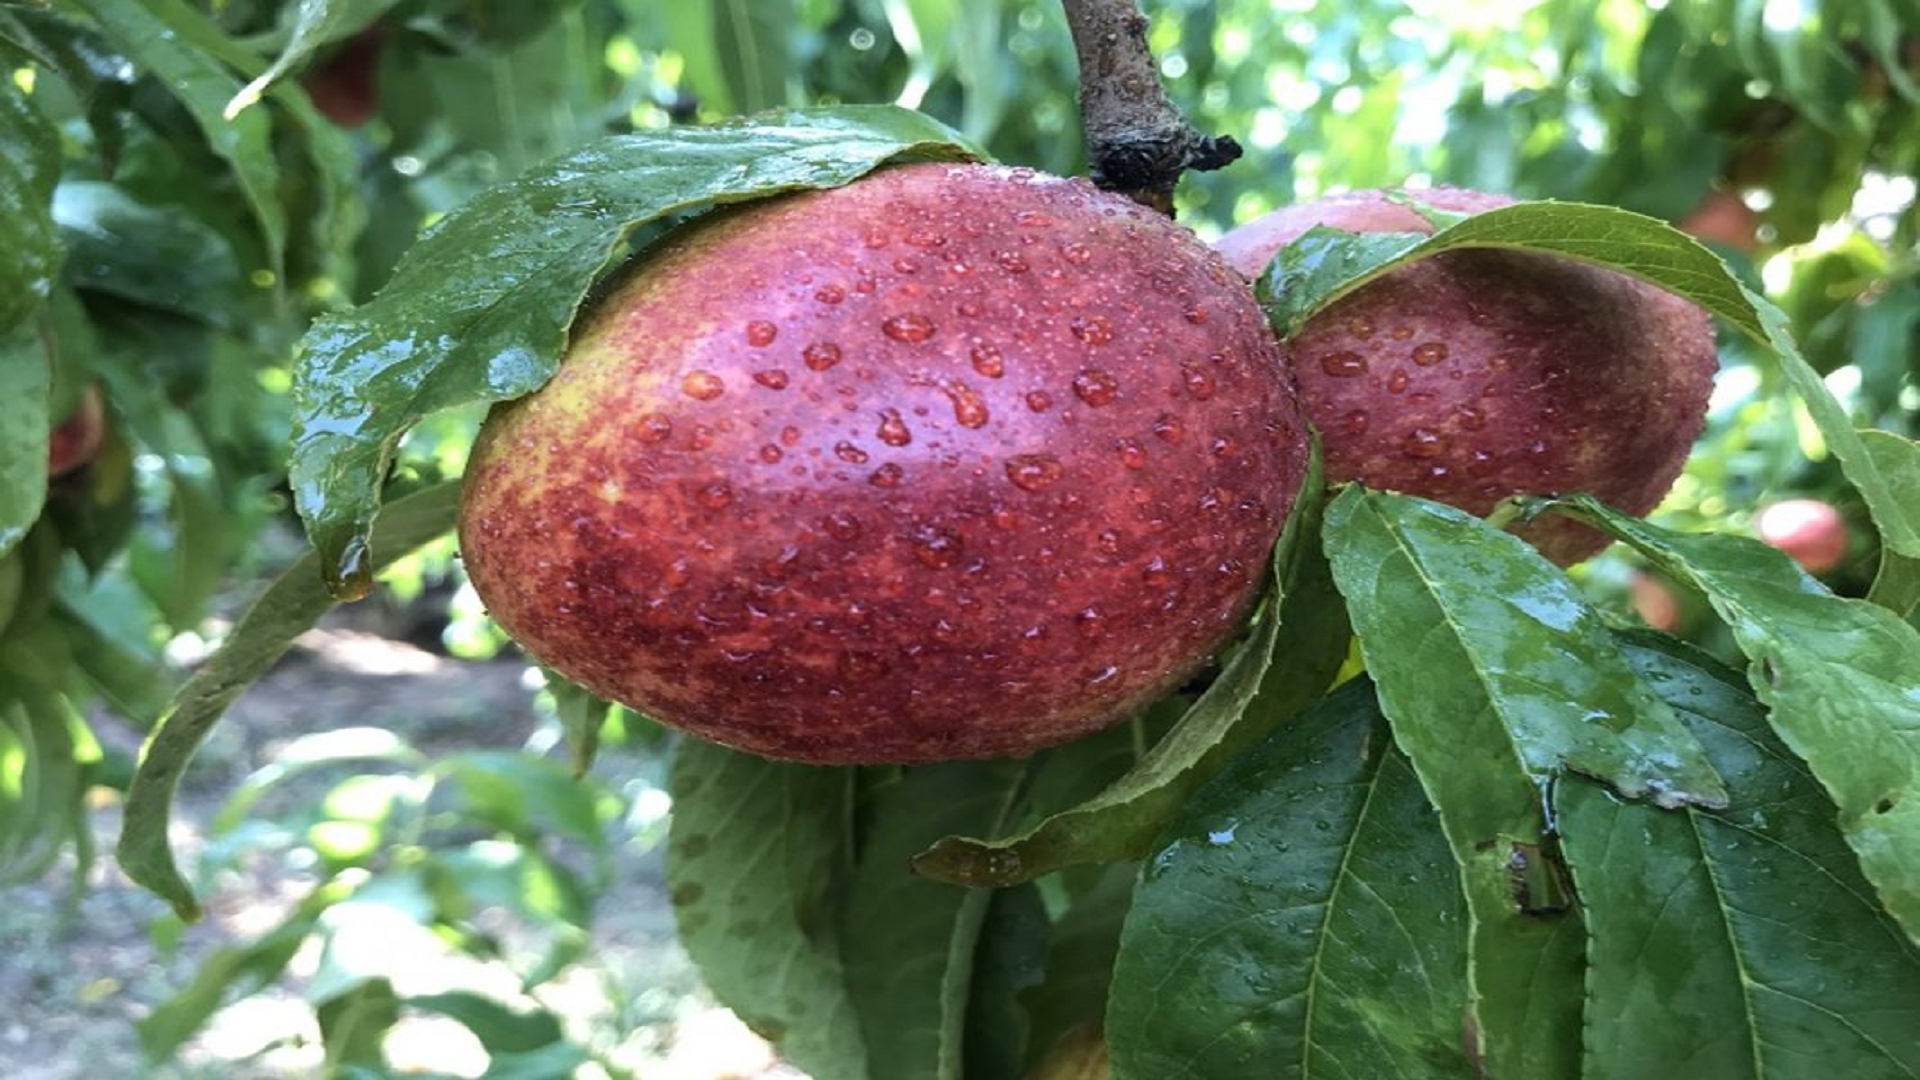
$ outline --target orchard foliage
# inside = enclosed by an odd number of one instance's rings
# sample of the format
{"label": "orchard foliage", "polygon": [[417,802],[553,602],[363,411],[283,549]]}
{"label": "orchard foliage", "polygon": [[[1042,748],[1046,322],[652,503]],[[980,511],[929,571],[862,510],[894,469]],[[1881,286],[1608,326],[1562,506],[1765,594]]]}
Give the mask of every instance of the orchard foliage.
{"label": "orchard foliage", "polygon": [[[719,998],[821,1080],[1059,1075],[1110,1055],[1113,1076],[1364,1075],[1542,1077],[1909,1075],[1920,1071],[1920,447],[1919,12],[1909,0],[1784,3],[1285,4],[1151,3],[1149,39],[1175,99],[1200,128],[1241,137],[1248,160],[1183,185],[1180,218],[1207,235],[1323,190],[1431,179],[1537,199],[1416,234],[1310,234],[1267,268],[1257,293],[1281,335],[1396,265],[1462,246],[1546,252],[1626,272],[1702,305],[1721,322],[1722,370],[1706,432],[1662,513],[1643,523],[1572,492],[1519,501],[1487,521],[1404,495],[1308,483],[1280,540],[1259,610],[1214,671],[1121,727],[1020,760],[838,770],[769,762],[685,738],[672,742],[670,884],[684,942]],[[121,866],[192,918],[212,867],[182,871],[167,846],[170,798],[195,748],[226,706],[336,601],[446,573],[459,472],[483,408],[533,392],[553,373],[581,302],[632,254],[709,208],[848,183],[891,161],[978,159],[1081,172],[1070,41],[1051,2],[390,0],[59,0],[0,8],[0,876],[20,881],[87,847],[88,793],[125,791]],[[222,954],[142,1031],[156,1058],[172,1053],[225,999],[275,979],[304,940],[334,940],[354,904],[482,954],[475,909],[516,907],[549,941],[531,989],[579,957],[615,808],[602,790],[534,757],[470,753],[430,762],[399,740],[306,741],[237,795],[218,828],[238,831],[256,799],[310,764],[369,763],[304,823],[319,866],[308,895],[278,930]],[[334,1069],[381,1076],[380,1035],[405,1009],[451,1016],[478,1032],[500,1076],[566,1076],[590,1058],[548,1013],[472,993],[400,999],[382,968],[338,962],[310,987]],[[1836,504],[1856,540],[1819,578],[1749,535],[1755,510],[1790,495]],[[1570,578],[1498,526],[1551,513],[1623,541]],[[584,767],[603,732],[651,728],[553,678],[555,705]],[[1677,589],[1689,642],[1631,627],[1624,586],[1636,568]],[[90,461],[51,474],[54,434],[98,393],[106,421]],[[219,589],[282,570],[243,616],[208,621]],[[97,724],[151,731],[138,763],[103,750]],[[299,513],[315,551],[275,558],[269,527]],[[186,679],[166,656],[205,635],[224,642]],[[446,809],[489,839],[433,828]]]}

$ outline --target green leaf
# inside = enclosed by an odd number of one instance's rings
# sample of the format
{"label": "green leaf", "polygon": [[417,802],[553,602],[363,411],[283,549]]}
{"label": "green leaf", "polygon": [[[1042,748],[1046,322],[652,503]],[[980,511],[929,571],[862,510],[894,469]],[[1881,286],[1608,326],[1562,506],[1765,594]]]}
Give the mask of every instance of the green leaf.
{"label": "green leaf", "polygon": [[[1522,540],[1452,507],[1352,485],[1330,506],[1324,540],[1394,735],[1435,805],[1464,878],[1473,922],[1473,1001],[1491,1074],[1568,1077],[1576,1072],[1579,966],[1578,918],[1556,892],[1541,791],[1560,771],[1573,770],[1601,778],[1629,798],[1649,797],[1663,806],[1726,803],[1724,790],[1700,747],[1666,705],[1639,680],[1568,579]],[[1536,882],[1516,881],[1517,870],[1547,875]]]}
{"label": "green leaf", "polygon": [[470,991],[456,990],[436,994],[410,996],[402,1002],[405,1007],[430,1012],[455,1019],[472,1031],[489,1053],[526,1053],[565,1039],[558,1018],[544,1010],[521,1012],[491,998]]}
{"label": "green leaf", "polygon": [[706,111],[722,116],[728,116],[744,111],[736,104],[726,76],[722,72],[719,52],[714,32],[717,18],[716,3],[724,0],[684,0],[673,4],[653,5],[655,16],[661,21],[666,46],[681,57],[685,85]]}
{"label": "green leaf", "polygon": [[1322,497],[1317,454],[1275,551],[1275,578],[1283,584],[1248,639],[1177,725],[1132,769],[1091,800],[1054,814],[1018,834],[999,840],[948,836],[914,858],[914,870],[930,878],[964,884],[1003,885],[1028,880],[1067,866],[1138,859],[1150,851],[1154,837],[1189,795],[1235,756],[1320,696],[1347,656],[1348,624],[1316,542]]}
{"label": "green leaf", "polygon": [[50,429],[49,406],[51,371],[40,339],[24,333],[0,338],[0,557],[14,550],[39,518],[46,496]]}
{"label": "green leaf", "polygon": [[549,669],[543,669],[547,690],[553,696],[557,717],[562,726],[571,755],[576,776],[584,776],[591,767],[599,748],[601,732],[611,707],[608,703]]}
{"label": "green leaf", "polygon": [[848,993],[854,1005],[867,1049],[867,1075],[874,1080],[962,1080],[964,1064],[963,1033],[976,950],[993,891],[926,880],[913,874],[908,861],[933,838],[947,833],[994,834],[1008,825],[1027,766],[1023,760],[939,764],[906,770],[877,782],[861,801],[862,847],[839,915],[841,948]]}
{"label": "green leaf", "polygon": [[455,755],[433,769],[451,781],[461,795],[463,817],[512,834],[524,844],[533,845],[546,836],[561,836],[580,845],[598,858],[611,855],[605,825],[616,813],[613,802],[594,784],[582,781],[559,763],[521,753],[506,751],[476,751]]}
{"label": "green leaf", "polygon": [[[201,909],[173,860],[168,835],[173,792],[194,752],[230,703],[336,603],[325,591],[316,572],[316,556],[309,554],[288,567],[260,596],[233,627],[224,645],[184,684],[145,747],[129,793],[116,857],[130,878],[166,899],[186,922],[197,920]],[[374,565],[384,566],[450,530],[457,513],[459,484],[450,482],[395,501],[375,531],[372,546]]]}
{"label": "green leaf", "polygon": [[1260,294],[1278,331],[1288,337],[1316,312],[1401,263],[1456,248],[1495,247],[1552,254],[1631,274],[1702,306],[1776,354],[1787,383],[1802,399],[1822,436],[1868,504],[1888,546],[1905,556],[1920,557],[1920,503],[1902,502],[1817,371],[1804,360],[1792,338],[1788,321],[1776,307],[1741,283],[1715,254],[1662,221],[1615,208],[1568,203],[1528,203],[1501,208],[1464,219],[1427,237],[1411,234],[1374,234],[1357,238],[1318,226],[1282,252],[1259,283]]}
{"label": "green leaf", "polygon": [[740,126],[676,129],[608,138],[488,190],[444,219],[409,251],[376,299],[350,313],[320,320],[304,339],[296,381],[297,416],[291,475],[296,501],[335,588],[350,595],[367,587],[363,538],[379,505],[379,486],[399,437],[419,418],[443,408],[525,395],[543,384],[557,366],[575,310],[591,282],[637,228],[669,217],[788,191],[841,185],[902,154],[957,158],[971,154],[954,133],[926,117],[881,106],[777,113]]}
{"label": "green leaf", "polygon": [[241,89],[224,107],[223,115],[229,122],[243,110],[258,102],[263,93],[325,45],[357,33],[383,15],[398,0],[300,0],[291,10],[291,25],[287,42],[280,54],[269,66]]}
{"label": "green leaf", "polygon": [[322,1037],[328,1071],[351,1065],[381,1066],[385,1064],[384,1045],[386,1035],[399,1020],[401,1003],[388,978],[374,978],[361,983],[349,991],[319,1003],[315,1010]]}
{"label": "green leaf", "polygon": [[74,289],[104,293],[227,328],[240,298],[241,272],[230,246],[216,229],[176,209],[145,205],[116,185],[98,181],[67,181],[54,194],[53,212],[70,252],[64,269]]}
{"label": "green leaf", "polygon": [[1097,879],[1078,895],[1053,925],[1044,966],[1045,979],[1022,995],[1029,1017],[1029,1060],[1040,1060],[1077,1029],[1098,1024],[1104,1018],[1123,923],[1131,902],[1138,863],[1115,863],[1100,867]]}
{"label": "green leaf", "polygon": [[0,81],[0,251],[7,254],[0,262],[0,340],[11,334],[49,296],[59,261],[59,244],[48,206],[60,171],[61,155],[58,132],[10,79]]}
{"label": "green leaf", "polygon": [[1028,1055],[1029,1017],[1020,995],[1043,980],[1051,925],[1038,887],[1030,883],[993,892],[978,939],[964,1021],[963,1075],[970,1080],[999,1080],[1022,1075]]}
{"label": "green leaf", "polygon": [[1649,633],[1632,636],[1626,654],[1701,738],[1729,786],[1733,808],[1719,812],[1666,813],[1620,802],[1585,780],[1569,780],[1554,792],[1567,855],[1590,926],[1585,1073],[1592,1080],[1630,1080],[1663,1075],[1787,1080],[1920,1075],[1920,953],[1878,906],[1833,818],[1831,805],[1802,764],[1767,729],[1764,710],[1731,670],[1676,642]]}
{"label": "green leaf", "polygon": [[[1867,430],[1861,433],[1864,444],[1901,503],[1910,506],[1920,505],[1920,443],[1885,431]],[[1882,543],[1880,567],[1869,592],[1868,599],[1904,617],[1912,614],[1920,604],[1920,558],[1900,554],[1889,545]]]}
{"label": "green leaf", "polygon": [[790,55],[789,39],[793,33],[794,5],[788,0],[714,0],[712,32],[719,66],[735,107],[742,113],[754,113],[789,105]]}
{"label": "green leaf", "polygon": [[201,128],[213,153],[230,163],[243,194],[261,230],[271,271],[280,272],[287,235],[286,213],[279,200],[280,173],[271,144],[271,127],[264,113],[256,111],[227,119],[222,111],[241,87],[213,51],[205,48],[203,38],[225,38],[201,13],[179,0],[74,0],[138,66],[152,73],[176,96]]}
{"label": "green leaf", "polygon": [[716,997],[749,1026],[778,1045],[783,1055],[810,1074],[860,1080],[868,1076],[866,1051],[844,980],[832,907],[849,858],[852,771],[773,762],[700,741],[686,739],[677,747],[668,783],[674,806],[667,851],[667,876],[681,941]]}
{"label": "green leaf", "polygon": [[1461,1045],[1468,1006],[1468,917],[1454,860],[1407,759],[1395,750],[1370,682],[1359,678],[1234,762],[1190,801],[1164,834],[1139,887],[1122,934],[1106,1028],[1118,1080],[1469,1076],[1474,1073]]}
{"label": "green leaf", "polygon": [[1867,601],[1838,598],[1781,552],[1750,538],[1717,534],[1679,534],[1618,513],[1582,496],[1546,503],[1556,511],[1596,526],[1634,547],[1665,574],[1704,592],[1749,660],[1748,678],[1779,736],[1807,765],[1837,806],[1840,827],[1887,908],[1920,941],[1920,631],[1887,609]]}

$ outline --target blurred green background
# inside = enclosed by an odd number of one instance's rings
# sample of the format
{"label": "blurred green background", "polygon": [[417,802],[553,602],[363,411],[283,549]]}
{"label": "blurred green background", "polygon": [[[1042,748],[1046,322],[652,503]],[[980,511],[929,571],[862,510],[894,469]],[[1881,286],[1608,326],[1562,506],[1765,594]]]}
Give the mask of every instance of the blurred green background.
{"label": "blurred green background", "polygon": [[[418,232],[477,192],[549,156],[620,131],[719,121],[772,106],[891,102],[931,112],[1011,163],[1082,172],[1072,45],[1054,2],[913,0],[405,0],[90,0],[0,6],[0,45],[14,94],[54,131],[59,180],[50,202],[65,254],[46,302],[0,343],[0,362],[52,361],[49,423],[57,425],[98,385],[109,422],[93,463],[51,481],[43,513],[0,567],[0,866],[21,899],[0,916],[0,1016],[6,1075],[299,1075],[317,1067],[384,1076],[406,1057],[380,1044],[390,1030],[441,1032],[437,1070],[464,1075],[719,1076],[673,1060],[704,1023],[696,981],[673,949],[654,849],[665,813],[659,732],[616,709],[595,778],[576,786],[555,751],[562,716],[594,707],[526,672],[462,583],[450,538],[391,570],[383,596],[337,617],[238,712],[185,793],[183,837],[215,906],[212,927],[183,928],[96,858],[142,734],[253,593],[303,549],[284,484],[294,343],[315,316],[372,295]],[[1542,198],[1611,203],[1682,224],[1784,308],[1808,355],[1861,424],[1920,435],[1920,0],[1502,0],[1398,3],[1150,2],[1150,40],[1173,97],[1202,131],[1235,135],[1246,158],[1182,185],[1179,217],[1207,238],[1277,206],[1348,188],[1446,183]],[[1750,531],[1762,507],[1795,496],[1831,502],[1851,525],[1845,555],[1822,574],[1839,593],[1863,594],[1879,558],[1870,524],[1795,400],[1741,339],[1728,334],[1707,431],[1662,513],[1670,525]],[[1623,621],[1641,614],[1715,648],[1722,632],[1702,607],[1610,553],[1580,575]],[[479,413],[436,416],[407,437],[398,467],[402,485],[459,475]],[[237,152],[217,114],[240,85],[283,53],[290,87],[237,114],[258,144]],[[285,218],[285,257],[262,240],[261,203]],[[246,184],[247,160],[276,167],[268,190]],[[246,1008],[279,1001],[271,1023]]]}

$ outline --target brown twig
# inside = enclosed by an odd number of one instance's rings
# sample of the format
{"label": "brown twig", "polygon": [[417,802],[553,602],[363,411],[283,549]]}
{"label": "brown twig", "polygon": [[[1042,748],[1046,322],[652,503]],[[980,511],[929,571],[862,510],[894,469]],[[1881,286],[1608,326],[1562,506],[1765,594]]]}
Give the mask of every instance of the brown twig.
{"label": "brown twig", "polygon": [[1132,0],[1062,0],[1080,64],[1080,101],[1092,181],[1102,189],[1117,192],[1171,216],[1173,190],[1184,170],[1215,170],[1237,159],[1243,151],[1231,136],[1208,137],[1191,126],[1166,95],[1145,37],[1149,22]]}

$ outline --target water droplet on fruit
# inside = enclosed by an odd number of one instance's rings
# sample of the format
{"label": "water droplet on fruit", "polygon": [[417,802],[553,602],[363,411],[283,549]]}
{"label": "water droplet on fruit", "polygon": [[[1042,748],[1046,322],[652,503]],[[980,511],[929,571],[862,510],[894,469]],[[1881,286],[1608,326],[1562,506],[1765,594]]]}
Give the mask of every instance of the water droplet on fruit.
{"label": "water droplet on fruit", "polygon": [[1090,606],[1075,614],[1075,629],[1084,637],[1096,637],[1104,631],[1104,617],[1102,613],[1097,607]]}
{"label": "water droplet on fruit", "polygon": [[897,409],[886,409],[881,412],[881,421],[877,433],[878,438],[888,446],[899,447],[908,445],[912,440],[912,433]]}
{"label": "water droplet on fruit", "polygon": [[979,396],[963,382],[954,381],[947,384],[944,388],[953,405],[956,421],[963,427],[974,429],[984,426],[990,418],[989,410]]}
{"label": "water droplet on fruit", "polygon": [[869,477],[869,483],[875,486],[886,488],[897,487],[904,477],[904,470],[895,463],[886,463],[875,470]]}
{"label": "water droplet on fruit", "polygon": [[970,354],[971,364],[979,374],[991,378],[1001,378],[1004,373],[1004,360],[999,350],[991,344],[982,343],[974,345]]}
{"label": "water droplet on fruit", "polygon": [[1064,469],[1058,459],[1050,455],[1015,455],[1007,460],[1005,468],[1010,481],[1022,489],[1031,492],[1037,492],[1050,486],[1062,477]]}
{"label": "water droplet on fruit", "polygon": [[1045,412],[1052,406],[1051,395],[1044,391],[1032,391],[1025,395],[1025,401],[1030,410],[1034,412]]}
{"label": "water droplet on fruit", "polygon": [[1147,464],[1148,458],[1144,449],[1136,440],[1129,438],[1121,438],[1115,442],[1123,466],[1131,470],[1137,470],[1142,468]]}
{"label": "water droplet on fruit", "polygon": [[708,372],[696,370],[687,374],[682,380],[682,390],[687,396],[704,401],[715,399],[724,393],[725,387],[722,379]]}
{"label": "water droplet on fruit", "polygon": [[1403,369],[1396,369],[1389,376],[1386,382],[1386,388],[1393,393],[1400,393],[1406,390],[1410,383],[1410,375]]}
{"label": "water droplet on fruit", "polygon": [[1151,429],[1154,435],[1169,444],[1178,444],[1183,436],[1183,426],[1178,418],[1169,413],[1162,413],[1155,421]]}
{"label": "water droplet on fruit", "polygon": [[1366,432],[1370,423],[1369,414],[1363,410],[1355,410],[1346,414],[1342,421],[1343,430],[1352,435],[1360,435]]}
{"label": "water droplet on fruit", "polygon": [[845,542],[852,542],[860,537],[862,531],[859,519],[844,512],[835,512],[822,519],[822,524],[826,532],[835,539]]}
{"label": "water droplet on fruit", "polygon": [[1340,378],[1348,378],[1360,376],[1368,371],[1367,359],[1349,350],[1325,355],[1320,362],[1323,371],[1330,376]]}
{"label": "water droplet on fruit", "polygon": [[1412,352],[1412,359],[1419,366],[1432,366],[1446,360],[1449,354],[1448,348],[1444,343],[1436,342],[1427,342],[1415,347]]}
{"label": "water droplet on fruit", "polygon": [[1183,312],[1184,318],[1190,323],[1196,325],[1204,324],[1209,319],[1209,311],[1205,306],[1195,303],[1187,306]]}
{"label": "water droplet on fruit", "polygon": [[1156,555],[1147,562],[1142,571],[1141,578],[1143,583],[1151,587],[1158,587],[1163,586],[1170,582],[1171,576],[1167,563],[1163,557]]}
{"label": "water droplet on fruit", "polygon": [[697,496],[702,505],[710,509],[718,510],[730,505],[734,498],[733,489],[726,482],[716,482],[703,487],[697,492]]}
{"label": "water droplet on fruit", "polygon": [[801,434],[797,427],[789,425],[782,428],[780,435],[781,442],[788,447],[792,447],[798,444]]}
{"label": "water droplet on fruit", "polygon": [[830,342],[816,342],[808,345],[803,351],[803,361],[808,368],[817,372],[829,370],[840,361],[842,354],[838,346]]}
{"label": "water droplet on fruit", "polygon": [[1484,413],[1474,406],[1462,404],[1455,408],[1455,414],[1461,427],[1467,430],[1476,431],[1484,429],[1486,419]]}
{"label": "water droplet on fruit", "polygon": [[664,442],[671,436],[673,429],[672,421],[659,413],[647,413],[640,418],[638,436],[643,442],[652,443]]}
{"label": "water droplet on fruit", "polygon": [[762,446],[759,451],[759,456],[762,461],[768,464],[776,464],[783,459],[784,453],[779,446],[770,443]]}
{"label": "water droplet on fruit", "polygon": [[1093,346],[1103,345],[1113,340],[1114,332],[1111,322],[1102,315],[1090,314],[1070,320],[1069,327],[1074,336],[1084,343]]}
{"label": "water droplet on fruit", "polygon": [[787,387],[789,383],[789,377],[787,371],[776,369],[771,369],[755,373],[753,379],[757,384],[770,389],[781,390]]}
{"label": "water droplet on fruit", "polygon": [[839,459],[854,464],[862,464],[869,460],[869,455],[850,442],[841,441],[834,446],[834,453]]}
{"label": "water droplet on fruit", "polygon": [[1093,251],[1084,244],[1075,242],[1062,245],[1061,254],[1064,260],[1074,265],[1086,265],[1093,260]]}
{"label": "water droplet on fruit", "polygon": [[924,565],[934,569],[946,569],[958,562],[963,554],[963,541],[959,535],[949,530],[935,527],[927,527],[918,531],[914,538],[914,552],[916,559]]}
{"label": "water droplet on fruit", "polygon": [[1215,391],[1215,382],[1212,375],[1204,370],[1189,364],[1183,367],[1183,381],[1187,394],[1197,401],[1205,401],[1211,398]]}
{"label": "water droplet on fruit", "polygon": [[1411,456],[1419,458],[1431,458],[1438,457],[1446,451],[1446,439],[1441,433],[1424,428],[1414,428],[1403,441],[1403,449]]}
{"label": "water droplet on fruit", "polygon": [[868,232],[864,238],[865,246],[871,249],[878,249],[887,246],[891,239],[884,231],[876,229]]}
{"label": "water droplet on fruit", "polygon": [[1078,373],[1072,381],[1073,390],[1080,399],[1090,406],[1099,407],[1112,403],[1118,395],[1119,383],[1112,375],[1102,369],[1090,368]]}
{"label": "water droplet on fruit", "polygon": [[1375,325],[1365,318],[1354,318],[1348,322],[1348,330],[1356,336],[1362,338],[1371,338],[1375,332]]}
{"label": "water droplet on fruit", "polygon": [[917,261],[904,257],[894,259],[891,265],[894,271],[901,274],[911,274],[916,273],[919,267]]}
{"label": "water droplet on fruit", "polygon": [[668,564],[663,573],[663,582],[670,587],[677,588],[686,585],[691,579],[691,572],[688,560],[684,557],[679,557]]}
{"label": "water droplet on fruit", "polygon": [[1212,442],[1210,448],[1213,455],[1217,457],[1224,457],[1230,455],[1237,448],[1237,444],[1231,437],[1222,435],[1215,438]]}
{"label": "water droplet on fruit", "polygon": [[984,305],[976,300],[970,299],[960,302],[956,307],[956,312],[965,317],[977,317],[983,314],[985,310]]}
{"label": "water droplet on fruit", "polygon": [[1104,553],[1110,555],[1119,555],[1121,536],[1116,530],[1107,529],[1098,534],[1096,541],[1098,548]]}
{"label": "water droplet on fruit", "polygon": [[1016,252],[1004,251],[996,254],[995,259],[996,263],[1010,273],[1024,273],[1030,268],[1024,258]]}
{"label": "water droplet on fruit", "polygon": [[885,335],[893,340],[905,343],[917,343],[926,341],[933,336],[935,329],[933,322],[924,315],[910,313],[890,317],[882,323],[882,330]]}
{"label": "water droplet on fruit", "polygon": [[817,290],[813,295],[816,300],[824,303],[833,304],[841,303],[845,298],[845,291],[839,285],[826,285]]}
{"label": "water droplet on fruit", "polygon": [[746,337],[749,344],[756,347],[764,347],[772,344],[778,335],[778,329],[776,325],[770,322],[762,320],[754,320],[746,324]]}

